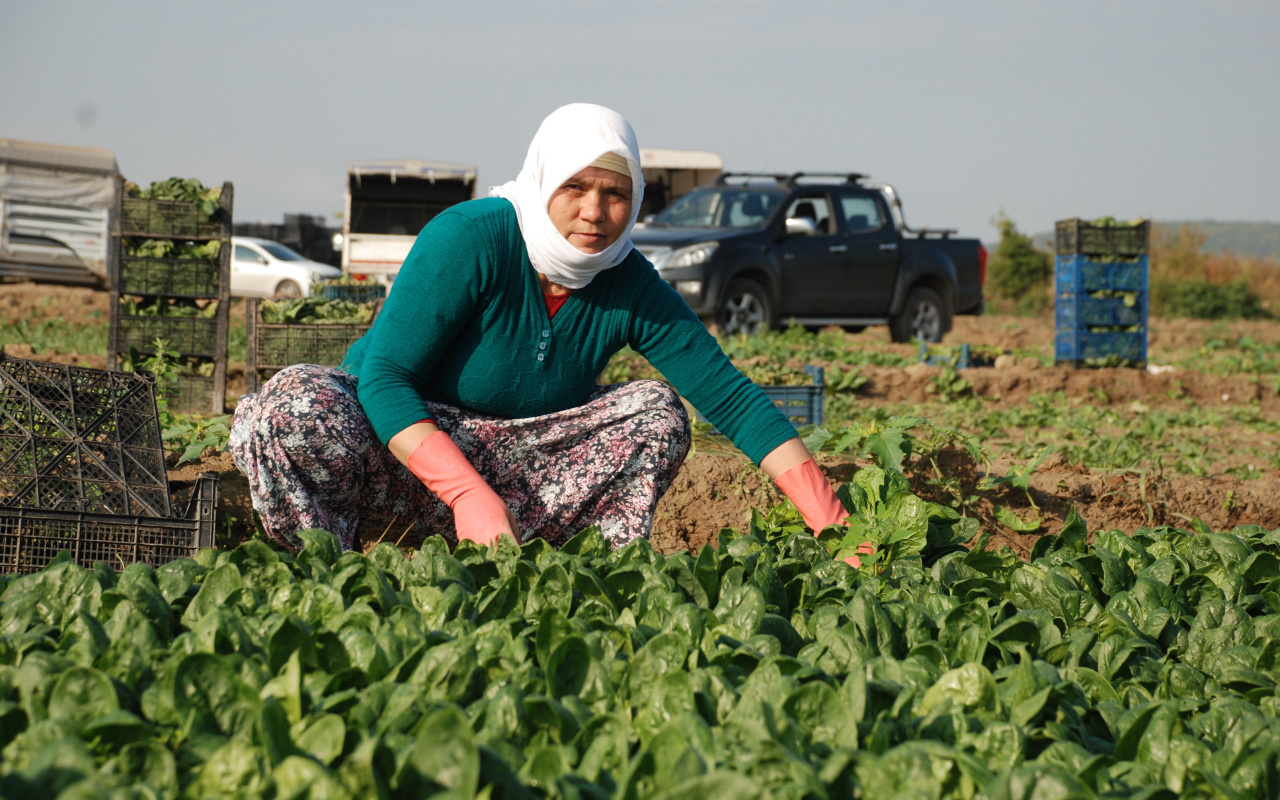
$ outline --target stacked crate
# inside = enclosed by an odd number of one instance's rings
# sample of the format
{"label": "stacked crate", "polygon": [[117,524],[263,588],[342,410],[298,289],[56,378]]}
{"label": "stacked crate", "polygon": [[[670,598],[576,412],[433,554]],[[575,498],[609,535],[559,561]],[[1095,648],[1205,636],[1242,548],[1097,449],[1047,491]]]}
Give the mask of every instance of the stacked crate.
{"label": "stacked crate", "polygon": [[1147,327],[1149,307],[1148,262],[1149,223],[1096,224],[1070,218],[1056,223],[1055,300],[1055,363],[1079,366],[1103,363],[1125,363],[1141,367],[1147,360]]}
{"label": "stacked crate", "polygon": [[78,563],[88,567],[99,561],[118,571],[137,561],[156,567],[214,545],[218,479],[212,473],[199,476],[185,513],[178,517],[171,499],[155,396],[155,382],[150,376],[26,360],[0,355],[0,573],[29,573],[41,570],[64,550]]}
{"label": "stacked crate", "polygon": [[[143,357],[153,355],[156,338],[165,340],[184,366],[204,367],[205,374],[179,374],[169,399],[169,410],[182,413],[223,414],[226,382],[233,187],[229,181],[222,185],[218,211],[211,220],[193,203],[122,196],[121,207],[114,224],[114,249],[112,266],[109,350],[115,366],[132,351]],[[132,248],[143,241],[167,238],[177,244],[221,243],[216,258],[158,258],[129,255]],[[125,300],[166,305],[192,300],[204,305],[216,302],[216,312],[210,317],[169,316],[138,316],[125,313]]]}

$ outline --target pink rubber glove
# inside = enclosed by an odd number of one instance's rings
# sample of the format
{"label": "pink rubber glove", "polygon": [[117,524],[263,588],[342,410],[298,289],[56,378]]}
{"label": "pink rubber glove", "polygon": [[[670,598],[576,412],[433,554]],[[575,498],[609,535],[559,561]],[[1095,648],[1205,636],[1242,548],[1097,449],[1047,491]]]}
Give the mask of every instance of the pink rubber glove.
{"label": "pink rubber glove", "polygon": [[506,503],[495,493],[444,431],[436,431],[425,437],[408,459],[407,466],[425,485],[453,510],[458,537],[486,545],[494,545],[501,534],[510,535],[518,541],[518,524]]}
{"label": "pink rubber glove", "polygon": [[[843,523],[848,514],[813,458],[791,467],[774,481],[799,510],[807,526],[817,534],[830,525]],[[859,546],[858,551],[866,555],[874,551],[874,547],[869,541]],[[855,555],[844,560],[855,568],[861,565],[860,559]]]}

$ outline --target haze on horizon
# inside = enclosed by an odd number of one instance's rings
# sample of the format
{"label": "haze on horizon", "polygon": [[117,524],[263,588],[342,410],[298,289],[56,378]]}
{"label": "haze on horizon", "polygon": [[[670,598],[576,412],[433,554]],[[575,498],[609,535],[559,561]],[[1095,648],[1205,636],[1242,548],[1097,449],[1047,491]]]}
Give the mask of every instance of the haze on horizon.
{"label": "haze on horizon", "polygon": [[910,223],[958,228],[962,235],[994,239],[991,219],[1002,209],[1027,232],[1048,231],[1059,217],[1108,215],[1166,220],[1280,221],[1280,102],[1280,5],[1270,1],[1059,3],[982,0],[963,4],[756,0],[373,2],[356,6],[330,0],[205,4],[151,0],[23,2],[0,0],[0,137],[111,148],[125,176],[142,184],[176,175],[236,183],[236,219],[279,221],[285,212],[332,216],[341,209],[345,162],[373,158],[418,158],[477,165],[482,188],[514,177],[540,119],[562,103],[590,100],[618,109],[633,123],[642,146],[714,150],[735,170],[861,171],[898,187]]}

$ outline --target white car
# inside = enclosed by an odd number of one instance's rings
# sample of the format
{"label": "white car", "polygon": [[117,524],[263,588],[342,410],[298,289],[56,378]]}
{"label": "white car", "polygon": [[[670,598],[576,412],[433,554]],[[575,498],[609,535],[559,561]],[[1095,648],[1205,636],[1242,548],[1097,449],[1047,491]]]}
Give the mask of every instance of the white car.
{"label": "white car", "polygon": [[340,268],[310,260],[278,242],[259,238],[233,236],[232,243],[234,250],[231,265],[231,295],[237,296],[279,297],[294,298],[310,296],[314,281],[340,277]]}

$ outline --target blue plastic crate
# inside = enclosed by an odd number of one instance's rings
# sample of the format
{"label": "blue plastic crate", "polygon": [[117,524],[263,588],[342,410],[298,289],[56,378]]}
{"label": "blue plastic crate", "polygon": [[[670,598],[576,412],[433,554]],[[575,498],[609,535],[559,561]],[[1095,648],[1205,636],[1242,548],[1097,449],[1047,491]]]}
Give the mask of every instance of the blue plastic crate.
{"label": "blue plastic crate", "polygon": [[1091,297],[1085,293],[1058,294],[1055,303],[1055,330],[1065,330],[1081,327],[1112,326],[1128,327],[1146,324],[1148,312],[1148,296],[1146,292],[1136,292],[1136,303],[1127,306],[1123,297]]}
{"label": "blue plastic crate", "polygon": [[386,287],[382,284],[369,284],[367,285],[323,285],[319,287],[319,295],[326,300],[338,300],[363,303],[381,300],[386,297]]}
{"label": "blue plastic crate", "polygon": [[[807,425],[820,425],[824,423],[824,393],[825,387],[824,368],[815,366],[807,366],[803,369],[810,375],[813,381],[812,385],[792,386],[762,386],[761,388],[769,398],[797,428]],[[696,419],[700,422],[708,421],[703,415],[695,410]],[[716,435],[720,432],[713,428],[710,432]]]}
{"label": "blue plastic crate", "polygon": [[1078,255],[1056,256],[1055,263],[1055,282],[1057,294],[1070,294],[1109,290],[1147,292],[1149,259],[1146,255],[1132,262],[1122,261],[1101,261]]}
{"label": "blue plastic crate", "polygon": [[1103,359],[1113,357],[1128,361],[1141,363],[1147,360],[1147,333],[1145,329],[1135,332],[1094,332],[1084,328],[1058,329],[1055,338],[1055,362],[1076,363],[1091,359]]}

